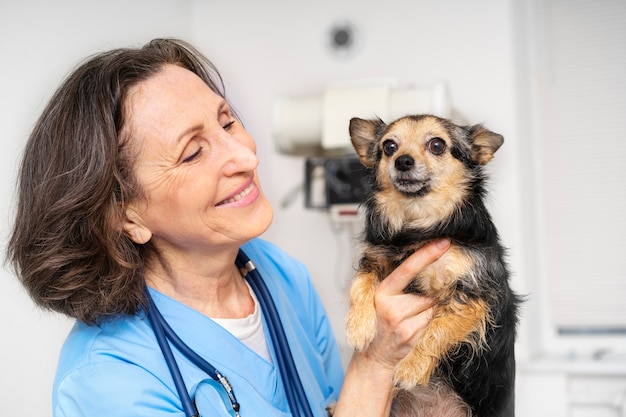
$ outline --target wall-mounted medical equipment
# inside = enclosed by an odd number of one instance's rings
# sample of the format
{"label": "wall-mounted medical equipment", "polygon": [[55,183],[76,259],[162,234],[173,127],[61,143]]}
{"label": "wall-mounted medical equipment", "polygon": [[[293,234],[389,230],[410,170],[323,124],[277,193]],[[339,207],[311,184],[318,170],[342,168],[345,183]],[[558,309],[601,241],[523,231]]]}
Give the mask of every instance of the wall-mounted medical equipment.
{"label": "wall-mounted medical equipment", "polygon": [[415,86],[399,87],[395,81],[388,79],[344,82],[331,85],[319,94],[285,97],[279,98],[274,105],[273,135],[279,152],[291,155],[316,156],[330,156],[352,152],[348,130],[349,120],[354,117],[369,118],[380,118],[384,121],[390,121],[408,114],[429,113],[448,118],[451,112],[446,84],[439,83],[428,86]]}
{"label": "wall-mounted medical equipment", "polygon": [[426,86],[399,86],[394,79],[377,79],[373,80],[360,80],[331,84],[320,94],[282,97],[275,102],[273,114],[273,135],[278,151],[284,154],[306,157],[305,170],[305,207],[328,210],[335,214],[353,216],[367,189],[366,172],[361,165],[351,144],[348,129],[350,119],[354,117],[367,118],[379,118],[387,122],[409,114],[427,113],[449,118],[452,112],[448,92],[444,82]]}
{"label": "wall-mounted medical equipment", "polygon": [[305,206],[309,208],[326,210],[338,205],[347,205],[362,202],[369,188],[368,173],[355,154],[332,157],[310,157],[306,159],[305,168]]}

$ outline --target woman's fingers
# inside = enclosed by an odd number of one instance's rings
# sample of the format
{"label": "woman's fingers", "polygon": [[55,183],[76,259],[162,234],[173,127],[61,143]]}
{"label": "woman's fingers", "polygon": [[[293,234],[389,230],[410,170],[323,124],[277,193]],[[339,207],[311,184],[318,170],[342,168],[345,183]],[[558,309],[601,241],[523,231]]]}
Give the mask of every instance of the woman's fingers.
{"label": "woman's fingers", "polygon": [[379,310],[386,312],[386,321],[395,326],[407,319],[420,314],[429,309],[435,305],[435,301],[430,298],[415,294],[406,294],[393,295],[382,297],[377,297],[376,303]]}
{"label": "woman's fingers", "polygon": [[422,299],[421,309],[415,314],[407,318],[405,324],[411,333],[409,338],[413,338],[421,333],[428,325],[434,314],[435,309],[433,301],[427,298],[421,297],[416,297]]}
{"label": "woman's fingers", "polygon": [[370,355],[386,366],[393,368],[413,347],[417,339],[428,325],[434,313],[433,300],[413,294],[400,294],[386,297],[377,298],[376,305],[378,321],[378,334],[374,342],[370,345],[368,350]]}
{"label": "woman's fingers", "polygon": [[409,257],[381,282],[376,290],[374,302],[377,314],[378,334],[374,344],[370,346],[369,353],[377,357],[380,362],[392,367],[408,353],[419,336],[428,325],[434,313],[434,300],[411,293],[405,293],[404,289],[408,286],[418,273],[440,257],[449,247],[451,242],[447,239],[432,242],[421,248]]}
{"label": "woman's fingers", "polygon": [[404,289],[408,286],[415,277],[419,271],[423,269],[436,260],[447,251],[450,246],[450,239],[440,239],[429,243],[411,255],[404,261],[386,278],[381,283],[378,290],[391,295],[403,293]]}

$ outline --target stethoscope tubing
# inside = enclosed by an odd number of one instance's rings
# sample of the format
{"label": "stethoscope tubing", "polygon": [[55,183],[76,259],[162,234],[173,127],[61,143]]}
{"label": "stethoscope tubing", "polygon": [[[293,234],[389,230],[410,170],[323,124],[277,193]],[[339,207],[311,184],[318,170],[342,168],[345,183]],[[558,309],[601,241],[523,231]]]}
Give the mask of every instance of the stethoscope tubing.
{"label": "stethoscope tubing", "polygon": [[[305,417],[313,417],[312,411],[300,379],[282,324],[275,305],[272,299],[268,289],[255,267],[249,269],[242,266],[250,262],[248,258],[241,266],[248,270],[247,279],[250,285],[259,298],[261,303],[265,308],[270,335],[275,345],[276,356],[284,383],[287,399],[294,416],[299,416],[301,411]],[[248,257],[241,250],[237,263],[241,262],[239,257]]]}
{"label": "stethoscope tubing", "polygon": [[[266,315],[266,321],[269,333],[274,345],[274,349],[284,387],[287,400],[293,416],[314,417],[296,367],[278,312],[268,289],[259,272],[244,252],[240,249],[235,262],[238,268],[246,272],[246,279],[259,300],[262,312]],[[195,365],[221,384],[228,395],[235,415],[239,415],[240,406],[228,381],[221,373],[184,343],[163,318],[146,287],[147,311],[148,317],[171,374],[186,417],[199,417],[199,413],[188,392],[168,341]]]}
{"label": "stethoscope tubing", "polygon": [[148,304],[148,317],[169,370],[172,377],[181,402],[182,407],[186,417],[199,417],[197,410],[188,393],[185,384],[170,347],[165,334],[164,328],[169,326],[165,321],[156,307],[147,289],[145,292]]}
{"label": "stethoscope tubing", "polygon": [[224,389],[229,398],[234,415],[238,417],[240,407],[233,390],[228,380],[214,367],[200,356],[182,341],[162,316],[153,301],[147,290],[146,290],[149,307],[149,312],[148,316],[155,332],[158,342],[171,373],[185,413],[186,417],[199,417],[198,410],[189,395],[170,347],[168,341],[172,343],[176,348],[181,353],[195,365],[210,376],[214,380],[218,382]]}

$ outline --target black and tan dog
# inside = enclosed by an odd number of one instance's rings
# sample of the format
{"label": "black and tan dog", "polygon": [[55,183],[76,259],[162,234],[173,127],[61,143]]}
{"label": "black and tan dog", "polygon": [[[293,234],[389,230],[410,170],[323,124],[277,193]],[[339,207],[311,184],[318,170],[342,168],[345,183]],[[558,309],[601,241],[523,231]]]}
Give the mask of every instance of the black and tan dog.
{"label": "black and tan dog", "polygon": [[377,332],[373,297],[377,285],[411,253],[429,241],[443,236],[452,240],[452,246],[440,259],[419,274],[406,291],[423,294],[437,301],[434,316],[415,349],[396,367],[394,378],[399,388],[394,401],[392,416],[458,417],[463,416],[488,417],[514,416],[514,389],[515,369],[514,346],[519,300],[509,287],[509,274],[504,260],[505,252],[499,241],[498,233],[484,204],[486,175],[483,168],[503,142],[503,137],[479,125],[464,127],[431,115],[416,115],[401,118],[387,125],[381,120],[351,119],[350,127],[351,140],[362,162],[372,176],[372,190],[365,202],[365,229],[364,248],[358,271],[350,291],[350,306],[346,323],[348,341],[357,351],[366,348]]}

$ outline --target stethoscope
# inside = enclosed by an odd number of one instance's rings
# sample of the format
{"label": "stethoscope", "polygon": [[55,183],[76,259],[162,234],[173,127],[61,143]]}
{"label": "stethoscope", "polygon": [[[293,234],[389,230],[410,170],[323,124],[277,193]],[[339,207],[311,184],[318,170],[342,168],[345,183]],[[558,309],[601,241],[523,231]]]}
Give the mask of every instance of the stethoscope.
{"label": "stethoscope", "polygon": [[[278,312],[267,287],[255,265],[241,249],[234,264],[241,270],[257,297],[266,321],[269,332],[275,351],[277,362],[283,382],[289,407],[293,416],[314,417],[309,404],[290,350]],[[158,310],[146,288],[145,292],[147,301],[147,314],[161,350],[172,377],[186,417],[200,417],[199,413],[187,390],[179,368],[171,350],[170,343],[182,354],[196,366],[207,374],[222,387],[230,403],[225,403],[234,417],[240,417],[240,405],[235,395],[234,390],[227,378],[219,371],[195,352],[183,342],[168,324]]]}

